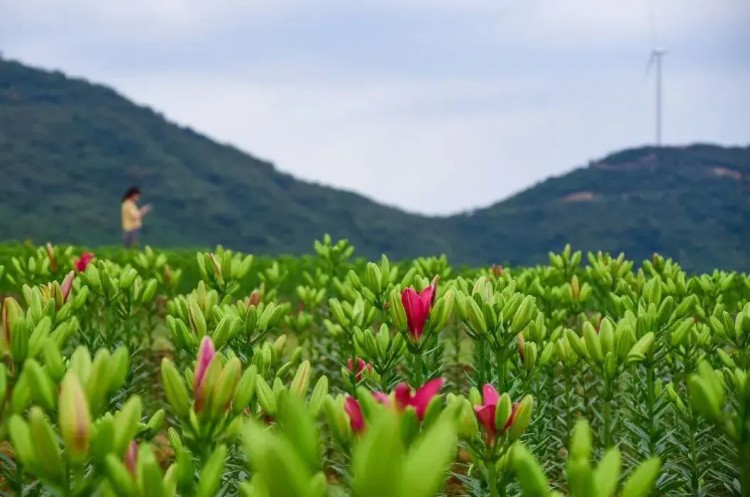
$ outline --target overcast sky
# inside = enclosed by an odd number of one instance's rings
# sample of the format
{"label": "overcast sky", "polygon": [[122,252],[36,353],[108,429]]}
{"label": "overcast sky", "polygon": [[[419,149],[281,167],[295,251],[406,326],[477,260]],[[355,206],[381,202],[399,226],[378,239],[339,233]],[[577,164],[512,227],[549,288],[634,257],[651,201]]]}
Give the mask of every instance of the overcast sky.
{"label": "overcast sky", "polygon": [[557,175],[615,150],[654,142],[654,79],[644,75],[651,46],[663,46],[670,51],[665,61],[665,143],[684,144],[696,141],[747,145],[750,141],[750,6],[749,0],[162,0],[3,0],[0,4],[0,50],[7,57],[109,84],[139,103],[148,104],[174,120],[275,163],[278,168],[300,177],[360,192],[382,202],[425,213],[450,213],[492,203],[552,175]]}

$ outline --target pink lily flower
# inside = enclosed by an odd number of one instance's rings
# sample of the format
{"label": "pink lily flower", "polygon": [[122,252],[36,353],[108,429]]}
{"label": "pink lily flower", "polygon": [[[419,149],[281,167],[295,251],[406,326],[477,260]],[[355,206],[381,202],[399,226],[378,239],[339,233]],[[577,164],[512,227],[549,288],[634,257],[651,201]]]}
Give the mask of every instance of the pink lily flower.
{"label": "pink lily flower", "polygon": [[434,302],[436,290],[435,284],[432,284],[419,293],[412,288],[407,288],[402,291],[401,297],[407,320],[407,325],[409,333],[414,341],[418,341],[423,333],[425,325]]}
{"label": "pink lily flower", "polygon": [[[490,384],[483,385],[483,401],[482,405],[474,406],[475,413],[479,422],[483,427],[489,441],[494,444],[497,434],[497,430],[495,422],[497,405],[500,397],[496,389]],[[500,433],[505,433],[512,425],[515,419],[519,405],[517,402],[512,405],[511,413]]]}
{"label": "pink lily flower", "polygon": [[[414,408],[419,420],[423,420],[424,416],[429,405],[433,398],[438,394],[444,383],[444,378],[438,378],[430,381],[421,387],[412,395],[411,389],[407,383],[402,383],[396,386],[393,393],[396,407],[400,412],[410,406]],[[378,402],[387,405],[391,404],[390,398],[381,392],[373,392],[373,395]]]}
{"label": "pink lily flower", "polygon": [[368,371],[372,371],[372,366],[365,361],[361,358],[357,358],[357,367],[356,371],[354,371],[354,367],[352,359],[347,359],[347,368],[350,372],[355,372],[355,380],[357,382],[361,381],[363,372],[367,369]]}

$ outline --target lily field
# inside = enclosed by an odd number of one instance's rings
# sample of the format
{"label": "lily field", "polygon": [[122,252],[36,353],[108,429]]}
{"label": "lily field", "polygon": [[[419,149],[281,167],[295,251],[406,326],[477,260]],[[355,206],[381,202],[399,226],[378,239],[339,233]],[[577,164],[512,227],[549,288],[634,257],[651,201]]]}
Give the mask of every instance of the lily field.
{"label": "lily field", "polygon": [[709,274],[686,274],[675,261],[658,255],[647,261],[629,261],[625,256],[564,250],[537,267],[454,268],[444,256],[401,261],[359,259],[348,241],[316,240],[311,255],[270,259],[217,248],[212,252],[98,249],[91,251],[69,246],[0,245],[0,287],[2,323],[0,377],[0,494],[9,496],[196,497],[222,496],[297,497],[569,496],[573,497],[750,496],[750,275],[717,270]]}

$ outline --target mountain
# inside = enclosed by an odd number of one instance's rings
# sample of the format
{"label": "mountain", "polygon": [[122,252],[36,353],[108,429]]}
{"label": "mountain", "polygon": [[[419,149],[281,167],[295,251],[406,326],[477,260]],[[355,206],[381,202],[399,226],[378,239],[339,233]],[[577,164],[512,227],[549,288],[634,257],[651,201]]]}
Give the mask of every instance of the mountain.
{"label": "mountain", "polygon": [[144,227],[144,238],[153,245],[209,247],[220,243],[261,252],[309,252],[313,240],[328,231],[334,237],[346,237],[369,254],[388,252],[412,256],[441,240],[430,219],[382,206],[359,195],[300,181],[280,172],[270,164],[225,145],[218,144],[189,128],[179,127],[152,110],[134,104],[111,89],[53,72],[40,71],[15,62],[0,60],[0,169],[5,180],[0,182],[0,239],[23,239],[61,241],[92,245],[119,243],[119,198],[130,184],[139,185],[154,210]]}
{"label": "mountain", "polygon": [[309,251],[313,239],[326,232],[352,240],[361,255],[376,256],[382,252],[398,258],[445,252],[454,262],[476,264],[495,262],[526,264],[544,261],[549,250],[559,250],[567,241],[584,250],[624,251],[629,258],[644,259],[656,251],[675,257],[690,270],[706,270],[716,267],[750,270],[750,147],[691,146],[676,148],[640,148],[622,151],[556,178],[551,178],[511,198],[472,213],[440,218],[423,217],[379,204],[360,195],[300,181],[275,169],[271,164],[172,123],[153,110],[134,104],[108,87],[0,59],[0,240],[22,240],[68,242],[94,246],[119,242],[119,197],[127,186],[137,183],[155,209],[145,226],[144,241],[161,247],[208,247],[219,244],[260,253],[299,253]]}
{"label": "mountain", "polygon": [[471,239],[472,243],[454,247],[454,256],[468,260],[480,260],[488,254],[506,253],[509,263],[523,263],[544,261],[549,250],[557,250],[569,241],[577,248],[584,250],[624,251],[628,257],[641,260],[657,252],[676,258],[686,269],[708,271],[716,267],[750,271],[750,147],[721,147],[709,145],[693,145],[688,147],[662,148],[646,147],[622,151],[561,176],[547,180],[509,199],[464,217],[451,219],[453,235],[459,239]]}

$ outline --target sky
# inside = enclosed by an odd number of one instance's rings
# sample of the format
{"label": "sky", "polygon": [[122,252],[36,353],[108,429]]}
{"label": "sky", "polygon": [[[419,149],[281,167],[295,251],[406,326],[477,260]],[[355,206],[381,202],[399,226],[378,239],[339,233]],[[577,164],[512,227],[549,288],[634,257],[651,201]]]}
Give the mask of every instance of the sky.
{"label": "sky", "polygon": [[105,83],[140,104],[151,106],[172,120],[274,163],[277,168],[300,178],[359,192],[385,204],[427,214],[449,214],[492,204],[551,176],[558,175],[617,150],[654,143],[655,78],[645,70],[652,47],[668,49],[664,62],[664,144],[677,145],[699,142],[732,145],[750,145],[750,2],[742,0],[131,0],[122,3],[96,0],[3,0],[0,4],[0,51],[5,57]]}

